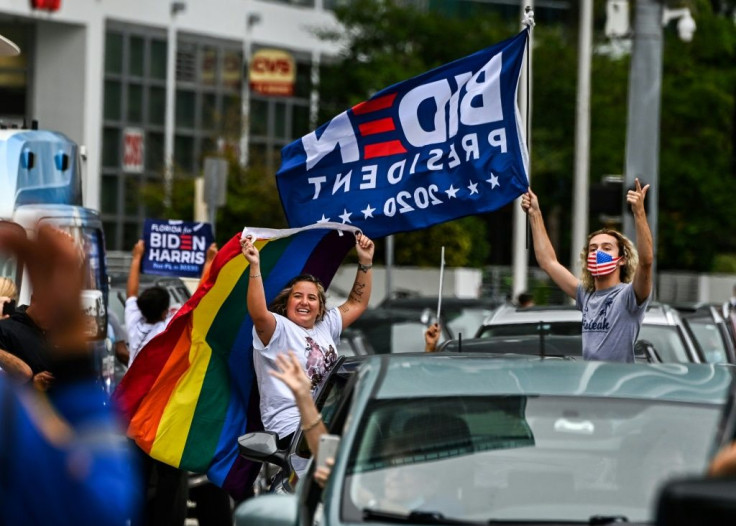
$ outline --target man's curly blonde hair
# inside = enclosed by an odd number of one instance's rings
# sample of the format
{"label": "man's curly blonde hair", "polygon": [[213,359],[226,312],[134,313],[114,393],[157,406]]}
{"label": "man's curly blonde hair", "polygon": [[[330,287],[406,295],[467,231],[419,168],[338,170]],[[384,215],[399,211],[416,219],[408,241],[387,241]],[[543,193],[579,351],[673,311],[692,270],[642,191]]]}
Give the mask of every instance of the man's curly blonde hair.
{"label": "man's curly blonde hair", "polygon": [[638,253],[633,243],[623,234],[613,229],[603,228],[588,235],[587,239],[579,255],[581,267],[581,280],[583,288],[589,292],[595,291],[594,279],[587,267],[588,249],[591,239],[596,236],[602,234],[606,234],[614,237],[617,241],[619,256],[625,257],[625,263],[623,267],[620,267],[620,278],[623,283],[629,283],[633,281],[634,276],[638,263]]}

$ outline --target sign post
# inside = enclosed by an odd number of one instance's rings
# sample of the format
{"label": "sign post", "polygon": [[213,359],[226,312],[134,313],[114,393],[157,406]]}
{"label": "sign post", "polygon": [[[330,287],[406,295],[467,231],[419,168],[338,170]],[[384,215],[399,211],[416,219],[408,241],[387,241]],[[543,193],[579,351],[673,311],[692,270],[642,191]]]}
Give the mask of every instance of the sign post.
{"label": "sign post", "polygon": [[204,164],[204,196],[207,207],[208,220],[211,225],[214,233],[216,221],[216,208],[226,205],[228,165],[227,160],[214,157],[206,157]]}

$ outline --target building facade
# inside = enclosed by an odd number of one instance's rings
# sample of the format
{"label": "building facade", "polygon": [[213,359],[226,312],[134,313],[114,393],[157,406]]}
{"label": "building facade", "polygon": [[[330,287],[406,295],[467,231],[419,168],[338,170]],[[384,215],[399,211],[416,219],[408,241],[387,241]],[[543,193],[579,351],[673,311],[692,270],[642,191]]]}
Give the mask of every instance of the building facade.
{"label": "building facade", "polygon": [[[0,57],[0,124],[24,126],[37,119],[40,128],[61,131],[84,147],[84,204],[102,212],[108,249],[129,250],[140,236],[146,211],[139,193],[143,183],[170,180],[174,176],[201,176],[204,158],[222,149],[224,142],[234,143],[245,163],[247,156],[260,156],[274,172],[278,167],[280,148],[315,127],[317,97],[314,88],[319,61],[338,52],[334,44],[319,40],[314,30],[335,27],[336,22],[331,10],[335,0],[156,0],[6,0],[0,3],[0,33],[17,43],[23,52],[17,57]],[[263,49],[279,50],[292,58],[296,77],[292,90],[275,96],[251,91],[246,70],[249,59]]]}

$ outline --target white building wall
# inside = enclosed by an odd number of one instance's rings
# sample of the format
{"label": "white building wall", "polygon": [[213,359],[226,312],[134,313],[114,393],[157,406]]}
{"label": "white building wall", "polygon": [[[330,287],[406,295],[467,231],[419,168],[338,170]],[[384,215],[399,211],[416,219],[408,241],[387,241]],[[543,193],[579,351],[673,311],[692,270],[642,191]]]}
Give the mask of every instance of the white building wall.
{"label": "white building wall", "polygon": [[0,15],[9,15],[37,22],[31,89],[32,118],[38,119],[42,127],[62,131],[86,148],[87,158],[84,191],[85,205],[99,210],[100,175],[105,29],[107,20],[165,29],[174,23],[176,31],[243,42],[245,48],[246,21],[249,14],[256,15],[258,20],[249,30],[250,45],[274,46],[296,52],[331,55],[337,52],[336,44],[322,41],[313,33],[316,28],[337,27],[331,11],[255,0],[184,0],[184,11],[173,14],[169,0],[62,0],[61,9],[54,13],[32,10],[28,0],[0,0]]}

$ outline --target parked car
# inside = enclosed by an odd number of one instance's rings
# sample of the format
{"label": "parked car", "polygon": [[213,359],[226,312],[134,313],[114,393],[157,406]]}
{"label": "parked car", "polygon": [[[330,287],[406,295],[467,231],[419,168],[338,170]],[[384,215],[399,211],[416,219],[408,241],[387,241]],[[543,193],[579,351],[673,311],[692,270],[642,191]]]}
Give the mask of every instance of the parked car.
{"label": "parked car", "polygon": [[[659,486],[675,474],[702,473],[716,444],[723,443],[721,415],[734,377],[730,367],[709,364],[641,365],[552,360],[507,360],[488,356],[434,354],[417,355],[368,356],[350,382],[330,431],[343,435],[332,474],[324,492],[306,475],[293,495],[266,495],[246,501],[235,512],[235,524],[312,525],[315,521],[327,526],[368,523],[441,524],[607,524],[615,522],[651,524]],[[262,444],[261,453],[268,458],[269,446]]]}
{"label": "parked car", "polygon": [[440,324],[443,328],[448,338],[457,338],[460,334],[464,337],[472,337],[483,322],[499,304],[496,300],[484,298],[470,298],[442,297],[441,302],[437,296],[404,296],[384,299],[379,305],[378,309],[399,309],[415,311],[421,314],[419,318],[425,326],[436,321],[437,309],[440,305]]}
{"label": "parked car", "polygon": [[[564,341],[566,349],[572,349],[574,342],[578,339],[577,350],[578,357],[582,354],[582,313],[572,305],[545,306],[521,308],[511,305],[504,305],[495,310],[485,321],[476,334],[477,338],[521,336],[544,336],[550,345],[556,341]],[[652,302],[647,308],[637,341],[649,342],[656,352],[659,362],[690,362],[699,363],[705,361],[703,354],[690,329],[683,322],[677,311],[667,304]]]}
{"label": "parked car", "polygon": [[[350,342],[345,344],[349,350],[354,350],[354,354],[384,354],[402,352],[407,353],[424,351],[424,333],[429,321],[426,317],[422,317],[421,311],[397,308],[373,308],[365,311],[349,328],[341,337],[341,342]],[[446,339],[452,337],[445,327],[443,334]],[[337,350],[343,352],[343,343]]]}
{"label": "parked car", "polygon": [[729,329],[729,321],[724,317],[721,305],[701,303],[692,303],[690,304],[678,304],[674,305],[686,325],[690,330],[703,352],[705,360],[709,363],[736,363],[736,351],[734,347],[734,340]]}
{"label": "parked car", "polygon": [[[438,297],[414,296],[386,299],[378,307],[369,309],[362,314],[341,337],[342,343],[338,351],[351,355],[424,352],[424,333],[428,325],[436,321],[438,302]],[[440,314],[441,318],[441,332],[440,342],[461,336],[471,337],[497,304],[493,301],[474,298],[459,298],[449,297],[442,299]]]}

